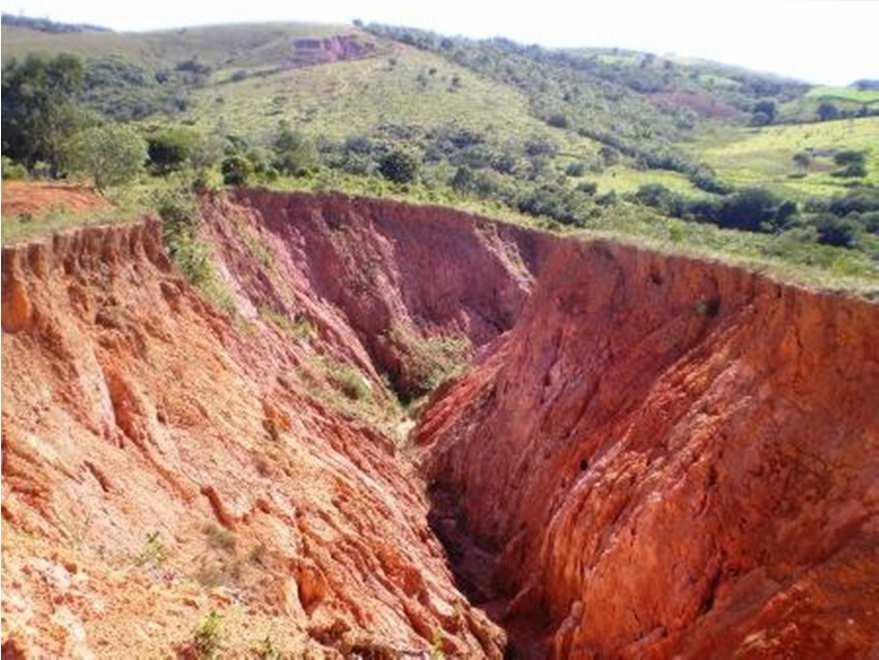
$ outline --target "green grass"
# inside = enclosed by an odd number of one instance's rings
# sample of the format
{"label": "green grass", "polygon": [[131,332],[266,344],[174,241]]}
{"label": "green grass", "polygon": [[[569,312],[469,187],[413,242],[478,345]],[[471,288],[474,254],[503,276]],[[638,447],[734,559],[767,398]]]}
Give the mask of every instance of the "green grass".
{"label": "green grass", "polygon": [[[764,186],[796,199],[845,193],[847,182],[854,181],[863,184],[879,184],[879,116],[799,125],[786,125],[744,129],[721,128],[705,134],[690,148],[718,172],[720,178],[737,186]],[[792,159],[795,153],[809,149],[833,151],[851,149],[867,151],[867,176],[861,179],[846,179],[830,176],[837,166],[833,164],[831,156],[819,157],[803,178],[790,178],[800,172]]]}
{"label": "green grass", "polygon": [[660,170],[641,170],[619,165],[607,168],[600,174],[588,172],[581,177],[570,179],[574,184],[584,181],[595,182],[598,186],[597,194],[605,193],[612,190],[620,194],[635,192],[641,186],[647,184],[661,184],[673,191],[681,194],[693,196],[707,194],[700,191],[682,174],[675,172]]}
{"label": "green grass", "polygon": [[860,90],[850,87],[820,86],[811,89],[806,95],[807,97],[831,101],[842,100],[862,104],[879,104],[879,91],[869,90]]}
{"label": "green grass", "polygon": [[[392,57],[377,57],[291,70],[268,76],[197,90],[194,95],[195,108],[180,119],[202,129],[213,129],[221,117],[227,127],[243,134],[258,134],[274,129],[279,119],[286,119],[299,128],[314,135],[341,138],[354,134],[371,132],[381,124],[429,127],[450,123],[495,134],[496,138],[549,133],[565,141],[566,133],[548,127],[530,114],[527,99],[513,88],[480,77],[437,56],[411,49]],[[460,84],[456,91],[450,91],[453,77],[458,77]],[[578,139],[571,145],[592,145],[588,140]],[[421,73],[427,84],[417,82]]]}
{"label": "green grass", "polygon": [[278,63],[289,53],[291,39],[307,37],[325,37],[354,31],[349,25],[291,23],[255,23],[197,27],[148,32],[95,32],[49,33],[18,27],[3,26],[2,30],[3,60],[29,52],[53,55],[64,52],[75,54],[85,58],[119,57],[133,63],[154,68],[170,67],[197,54],[199,61],[212,67]]}

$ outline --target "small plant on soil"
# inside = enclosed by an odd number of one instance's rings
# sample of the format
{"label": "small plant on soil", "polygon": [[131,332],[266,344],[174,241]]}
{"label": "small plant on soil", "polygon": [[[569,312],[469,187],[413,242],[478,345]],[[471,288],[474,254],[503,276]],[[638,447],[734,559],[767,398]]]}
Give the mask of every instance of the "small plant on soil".
{"label": "small plant on soil", "polygon": [[168,551],[159,537],[159,532],[157,531],[147,535],[143,549],[136,559],[136,564],[141,565],[151,564],[154,565],[161,565],[166,561],[169,555]]}
{"label": "small plant on soil", "polygon": [[281,660],[282,656],[280,651],[275,647],[271,637],[267,635],[260,643],[255,650],[256,656],[261,660]]}
{"label": "small plant on soil", "polygon": [[221,617],[217,612],[212,610],[198,625],[195,629],[192,644],[193,649],[200,660],[212,660],[218,657],[222,646],[221,641]]}

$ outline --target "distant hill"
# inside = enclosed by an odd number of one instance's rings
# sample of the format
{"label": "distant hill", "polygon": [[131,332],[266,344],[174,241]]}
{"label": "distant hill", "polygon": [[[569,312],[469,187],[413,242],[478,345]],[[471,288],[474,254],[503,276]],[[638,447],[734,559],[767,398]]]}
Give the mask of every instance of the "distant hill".
{"label": "distant hill", "polygon": [[[283,120],[317,142],[325,162],[355,175],[375,173],[379,156],[392,147],[406,147],[424,158],[424,180],[445,186],[461,167],[474,173],[469,187],[485,197],[565,217],[567,205],[521,199],[523,191],[551,189],[553,200],[580,186],[597,186],[599,193],[632,193],[644,184],[659,184],[686,196],[724,194],[741,181],[757,181],[797,197],[839,190],[852,182],[834,176],[831,156],[818,157],[811,171],[797,170],[791,157],[800,149],[832,154],[841,139],[867,144],[874,122],[863,119],[842,138],[832,127],[806,131],[798,141],[754,137],[757,128],[818,122],[817,109],[832,102],[841,118],[860,118],[879,112],[869,80],[849,88],[815,87],[799,81],[711,61],[612,48],[550,49],[499,38],[478,40],[389,25],[280,23],[229,24],[134,33],[61,29],[39,19],[3,17],[3,60],[28,54],[74,53],[86,64],[85,105],[108,118],[137,122],[147,133],[178,125],[204,132],[234,133],[264,147]],[[768,145],[741,168],[736,149],[747,143]],[[868,170],[873,178],[877,153],[871,152]]]}
{"label": "distant hill", "polygon": [[38,18],[14,15],[3,13],[0,19],[4,25],[26,28],[33,30],[51,33],[90,32],[110,32],[110,28],[88,24],[72,24],[53,21],[47,18]]}
{"label": "distant hill", "polygon": [[850,86],[858,90],[863,91],[879,91],[879,79],[861,79],[853,82]]}

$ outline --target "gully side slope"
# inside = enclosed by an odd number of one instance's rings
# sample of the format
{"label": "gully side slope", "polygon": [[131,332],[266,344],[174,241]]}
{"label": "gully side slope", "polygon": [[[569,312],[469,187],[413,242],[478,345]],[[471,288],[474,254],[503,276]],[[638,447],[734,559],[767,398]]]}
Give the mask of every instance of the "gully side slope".
{"label": "gully side slope", "polygon": [[[397,438],[336,409],[321,393],[338,386],[316,363],[342,365],[358,374],[369,400],[392,409],[393,396],[382,380],[386,372],[405,390],[407,354],[430,334],[457,333],[479,348],[510,327],[531,289],[532,273],[555,243],[554,238],[441,210],[341,197],[244,192],[204,199],[202,237],[217,255],[218,274],[236,310],[234,318],[219,313],[190,288],[166,258],[158,222],[83,229],[42,242],[3,249],[3,657],[119,657],[194,652],[193,629],[213,609],[222,616],[220,640],[226,653],[241,658],[265,640],[296,657],[337,657],[354,652],[394,655],[392,649],[444,649],[449,655],[500,658],[506,635],[458,592],[429,522],[423,483],[396,451]],[[286,331],[306,319],[308,332]]]}
{"label": "gully side slope", "polygon": [[435,398],[413,432],[432,491],[432,523],[453,559],[463,589],[511,634],[512,645],[525,657],[836,657],[874,657],[879,639],[879,305],[785,285],[731,266],[660,255],[623,246],[566,242],[548,260],[515,328],[497,342],[493,355]]}
{"label": "gully side slope", "polygon": [[[877,556],[877,306],[785,286],[735,268],[598,243],[566,241],[442,209],[342,197],[245,192],[204,198],[202,239],[212,246],[236,316],[231,320],[205,303],[168,264],[155,223],[83,230],[40,244],[6,249],[3,262],[3,652],[112,657],[192,650],[193,627],[213,608],[222,615],[224,653],[243,656],[265,639],[294,656],[330,657],[442,646],[451,656],[499,657],[509,632],[515,649],[525,655],[592,656],[857,655],[875,642]],[[472,372],[433,395],[415,435],[431,493],[396,448],[397,437],[336,409],[324,394],[335,382],[318,364],[331,362],[358,370],[372,401],[392,403],[383,375],[402,393],[417,393],[420,384],[407,366],[428,335],[458,333],[479,350]],[[312,332],[288,331],[305,318]]]}

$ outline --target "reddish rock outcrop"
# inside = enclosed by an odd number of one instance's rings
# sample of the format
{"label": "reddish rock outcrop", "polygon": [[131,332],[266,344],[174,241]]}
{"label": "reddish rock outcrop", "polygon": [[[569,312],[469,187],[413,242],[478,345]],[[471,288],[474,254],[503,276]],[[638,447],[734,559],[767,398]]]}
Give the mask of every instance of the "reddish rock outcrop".
{"label": "reddish rock outcrop", "polygon": [[516,327],[505,337],[489,360],[435,401],[423,415],[416,434],[433,488],[434,526],[454,552],[460,581],[505,625],[525,657],[873,657],[879,635],[879,305],[784,285],[733,267],[654,254],[629,247],[568,242],[548,262]]}
{"label": "reddish rock outcrop", "polygon": [[375,45],[358,34],[342,34],[324,38],[299,38],[292,41],[290,52],[284,63],[288,66],[296,68],[356,59],[360,59],[374,55],[376,51]]}

